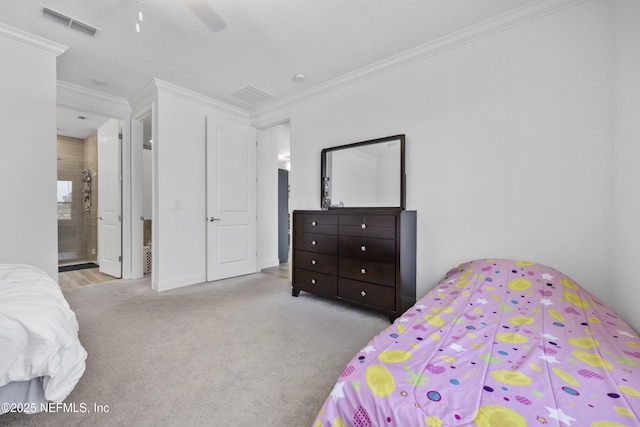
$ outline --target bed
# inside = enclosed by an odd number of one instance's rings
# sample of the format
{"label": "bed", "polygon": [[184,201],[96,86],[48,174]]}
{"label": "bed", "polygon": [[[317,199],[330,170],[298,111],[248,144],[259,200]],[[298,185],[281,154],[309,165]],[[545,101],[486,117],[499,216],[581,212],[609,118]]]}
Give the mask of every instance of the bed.
{"label": "bed", "polygon": [[69,306],[56,282],[40,269],[29,265],[0,264],[0,414],[12,411],[27,412],[38,412],[44,410],[47,402],[62,402],[74,388],[84,372],[87,354],[78,338],[78,325],[75,315]]}
{"label": "bed", "polygon": [[318,414],[315,426],[425,426],[430,427],[453,426],[503,427],[542,426],[608,427],[621,426],[640,426],[640,337],[621,317],[565,274],[544,265],[515,260],[487,259],[464,263],[451,270],[439,284],[399,318],[362,348],[345,367]]}

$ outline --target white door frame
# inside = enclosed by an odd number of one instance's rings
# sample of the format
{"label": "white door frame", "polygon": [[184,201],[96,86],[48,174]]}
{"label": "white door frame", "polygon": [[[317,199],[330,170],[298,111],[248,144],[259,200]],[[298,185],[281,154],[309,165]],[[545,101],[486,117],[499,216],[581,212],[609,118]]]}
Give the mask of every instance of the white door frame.
{"label": "white door frame", "polygon": [[[278,224],[277,222],[278,216],[276,211],[272,216],[268,213],[270,208],[274,208],[268,198],[260,197],[263,192],[275,195],[272,197],[277,197],[278,192],[277,183],[277,170],[273,171],[276,176],[273,181],[276,188],[270,188],[269,184],[259,180],[265,175],[258,173],[258,191],[259,195],[257,199],[258,225],[258,241],[262,243],[258,247],[258,259],[268,262],[268,265],[260,265],[261,269],[266,267],[277,266],[279,262],[277,255],[278,244],[277,235],[271,236],[264,231],[264,227],[271,227],[277,230]],[[293,138],[293,126],[291,116],[287,115],[276,119],[257,124],[256,131],[259,149],[258,148],[257,161],[258,164],[268,164],[275,163],[277,166],[277,159],[265,158],[261,158],[261,153],[260,144],[264,142],[262,139],[263,132],[282,124],[288,124],[289,128],[289,145],[291,150]],[[291,213],[292,201],[292,193],[290,190],[289,195],[289,213]],[[268,256],[272,252],[274,257],[272,261],[268,258],[265,260],[264,256]],[[264,247],[272,244],[271,251]],[[268,156],[272,155],[270,150],[266,150]],[[263,253],[259,253],[261,248]],[[263,252],[267,250],[266,254]]]}
{"label": "white door frame", "polygon": [[131,117],[131,107],[128,100],[109,95],[63,82],[57,81],[57,106],[67,108],[92,114],[96,114],[120,120],[123,126],[122,131],[123,135],[121,152],[122,156],[122,279],[128,279],[139,278],[132,276],[132,235],[136,233],[137,227],[142,234],[142,225],[140,221],[132,222],[134,210],[132,208],[132,192]]}
{"label": "white door frame", "polygon": [[[147,113],[146,111],[131,119],[131,146],[130,157],[131,185],[130,198],[131,202],[130,206],[131,212],[131,235],[130,239],[131,251],[131,278],[141,278],[144,274],[143,233],[144,227],[143,204],[143,125],[141,119]],[[126,157],[124,151],[122,157]]]}

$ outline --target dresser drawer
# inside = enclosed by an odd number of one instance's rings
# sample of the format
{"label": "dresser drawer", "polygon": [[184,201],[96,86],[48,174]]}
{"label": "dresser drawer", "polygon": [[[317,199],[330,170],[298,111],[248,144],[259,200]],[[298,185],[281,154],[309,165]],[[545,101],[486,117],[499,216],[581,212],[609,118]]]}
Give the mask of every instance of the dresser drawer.
{"label": "dresser drawer", "polygon": [[352,301],[377,307],[388,310],[395,310],[395,289],[390,287],[377,285],[375,284],[352,280],[344,278],[338,278],[338,296],[346,300]]}
{"label": "dresser drawer", "polygon": [[337,295],[337,280],[336,276],[300,269],[295,269],[295,281],[294,285],[296,288],[310,292],[319,292],[333,296]]}
{"label": "dresser drawer", "polygon": [[310,213],[299,214],[295,214],[294,221],[294,231],[301,232],[321,234],[326,234],[337,235],[337,215],[331,215]]}
{"label": "dresser drawer", "polygon": [[394,239],[396,236],[396,230],[395,226],[396,222],[395,216],[387,215],[341,215],[338,220],[338,231],[340,235]]}
{"label": "dresser drawer", "polygon": [[296,232],[294,235],[294,247],[299,250],[313,252],[333,254],[337,254],[337,236],[335,235],[318,234],[308,233],[302,233]]}
{"label": "dresser drawer", "polygon": [[295,267],[336,276],[337,272],[337,259],[336,255],[332,255],[319,253],[309,252],[296,250],[294,254],[295,260]]}
{"label": "dresser drawer", "polygon": [[396,240],[346,236],[339,236],[339,248],[338,252],[340,256],[348,257],[393,263],[396,261]]}
{"label": "dresser drawer", "polygon": [[364,281],[392,287],[395,287],[396,264],[391,263],[379,262],[367,260],[362,260],[354,258],[350,258],[338,257],[338,276],[356,280]]}

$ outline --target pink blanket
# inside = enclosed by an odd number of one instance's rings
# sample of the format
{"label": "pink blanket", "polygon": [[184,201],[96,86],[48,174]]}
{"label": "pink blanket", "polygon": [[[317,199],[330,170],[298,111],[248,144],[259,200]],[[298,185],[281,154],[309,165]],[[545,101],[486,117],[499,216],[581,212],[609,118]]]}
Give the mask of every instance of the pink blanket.
{"label": "pink blanket", "polygon": [[425,426],[430,427],[453,426],[503,427],[544,426],[606,427],[623,426],[640,426],[640,337],[616,313],[564,274],[546,266],[529,262],[495,259],[467,262],[450,271],[443,281],[361,350],[344,369],[317,417],[316,426]]}

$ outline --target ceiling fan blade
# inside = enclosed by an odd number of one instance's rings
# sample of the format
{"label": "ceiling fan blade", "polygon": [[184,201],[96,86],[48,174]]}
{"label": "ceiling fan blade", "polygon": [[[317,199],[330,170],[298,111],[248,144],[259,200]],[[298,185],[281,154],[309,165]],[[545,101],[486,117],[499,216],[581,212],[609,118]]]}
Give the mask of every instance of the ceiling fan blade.
{"label": "ceiling fan blade", "polygon": [[214,11],[208,0],[182,0],[203,23],[213,31],[218,32],[224,30],[227,26],[223,19]]}

